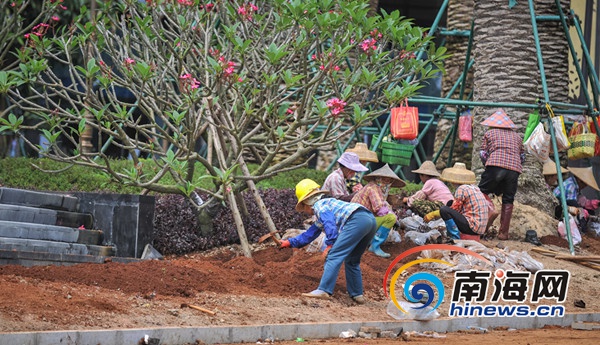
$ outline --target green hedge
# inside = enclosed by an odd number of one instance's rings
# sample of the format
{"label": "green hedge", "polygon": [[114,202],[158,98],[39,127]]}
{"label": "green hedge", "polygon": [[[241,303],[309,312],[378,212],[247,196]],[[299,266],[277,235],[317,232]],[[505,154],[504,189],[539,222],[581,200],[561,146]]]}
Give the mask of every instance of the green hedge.
{"label": "green hedge", "polygon": [[[0,183],[7,187],[43,191],[72,191],[110,193],[137,194],[141,192],[141,188],[130,186],[123,186],[112,182],[100,171],[86,167],[62,163],[46,159],[16,158],[5,158],[0,160]],[[286,172],[262,181],[258,183],[258,187],[262,189],[272,188],[277,189],[294,188],[297,182],[305,178],[310,178],[322,184],[327,176],[328,172],[305,168]],[[111,162],[112,168],[117,171],[129,170],[133,167],[132,160],[115,160]],[[157,168],[152,160],[143,160],[143,171],[150,174]],[[404,190],[404,194],[410,194],[419,189],[420,185],[408,183]],[[212,182],[206,179],[203,186],[210,189]],[[169,183],[170,176],[166,176],[164,182]],[[36,166],[44,170],[39,170]]]}

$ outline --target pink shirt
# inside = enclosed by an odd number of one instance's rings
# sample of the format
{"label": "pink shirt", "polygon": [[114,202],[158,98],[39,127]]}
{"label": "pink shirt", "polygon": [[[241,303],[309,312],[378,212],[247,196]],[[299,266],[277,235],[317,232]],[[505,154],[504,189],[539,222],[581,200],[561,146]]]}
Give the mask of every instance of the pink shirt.
{"label": "pink shirt", "polygon": [[415,200],[420,200],[439,201],[446,205],[448,201],[455,199],[447,186],[440,180],[436,178],[429,178],[424,184],[421,190],[409,197],[407,203],[409,208]]}

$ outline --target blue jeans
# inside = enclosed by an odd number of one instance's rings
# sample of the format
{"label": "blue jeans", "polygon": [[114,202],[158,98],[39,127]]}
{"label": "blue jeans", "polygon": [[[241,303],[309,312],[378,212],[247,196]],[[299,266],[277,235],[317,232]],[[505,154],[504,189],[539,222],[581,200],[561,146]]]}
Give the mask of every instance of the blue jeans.
{"label": "blue jeans", "polygon": [[371,212],[361,208],[353,213],[346,222],[329,252],[326,258],[324,266],[324,271],[318,289],[333,295],[334,288],[342,263],[345,263],[346,287],[351,298],[363,294],[362,274],[360,268],[360,261],[363,254],[370,244],[377,230],[375,218]]}

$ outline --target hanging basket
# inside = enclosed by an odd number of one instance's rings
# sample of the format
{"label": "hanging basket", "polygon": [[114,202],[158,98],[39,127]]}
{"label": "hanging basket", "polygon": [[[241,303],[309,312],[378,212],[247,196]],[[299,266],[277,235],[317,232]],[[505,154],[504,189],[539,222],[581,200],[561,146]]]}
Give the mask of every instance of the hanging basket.
{"label": "hanging basket", "polygon": [[[411,161],[412,156],[415,146],[408,144],[401,144],[395,141],[387,141],[383,140],[380,142],[380,146],[377,151],[379,159],[385,163],[403,166],[409,166]],[[371,143],[371,146],[373,146],[380,136],[376,135],[373,135]]]}

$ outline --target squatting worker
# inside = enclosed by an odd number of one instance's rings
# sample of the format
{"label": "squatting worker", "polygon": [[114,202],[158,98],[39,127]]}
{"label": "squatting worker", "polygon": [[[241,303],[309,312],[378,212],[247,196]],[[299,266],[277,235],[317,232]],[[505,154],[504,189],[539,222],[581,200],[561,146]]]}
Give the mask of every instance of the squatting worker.
{"label": "squatting worker", "polygon": [[347,182],[353,178],[357,172],[365,172],[369,170],[362,164],[360,162],[359,156],[353,152],[344,152],[337,161],[339,165],[339,168],[333,171],[326,179],[322,189],[328,191],[332,196],[341,200],[348,201],[352,199],[353,194],[362,188],[362,185],[359,183],[353,186],[353,189],[350,193],[347,188]]}
{"label": "squatting worker", "polygon": [[[525,152],[522,137],[515,131],[516,126],[501,108],[480,124],[490,127],[488,131],[484,134],[480,151],[480,158],[485,167],[478,187],[491,205],[488,194],[502,195],[502,205],[500,215],[500,226],[498,239],[506,241],[509,237],[509,230],[513,209],[514,198],[518,187],[518,179],[523,170],[522,165],[525,159]],[[491,224],[498,214],[494,209],[487,224]]]}
{"label": "squatting worker", "polygon": [[405,182],[396,175],[391,169],[387,163],[385,166],[367,175],[363,179],[369,183],[354,195],[352,199],[352,203],[357,203],[362,205],[371,211],[375,216],[377,227],[376,233],[371,243],[369,250],[378,256],[385,258],[392,256],[383,251],[380,247],[386,240],[392,228],[397,221],[397,217],[386,200],[389,192],[392,187],[401,188],[405,186]]}
{"label": "squatting worker", "polygon": [[359,204],[345,202],[334,198],[321,198],[328,191],[320,190],[317,183],[309,179],[305,179],[296,184],[296,195],[298,199],[296,210],[311,216],[316,216],[316,221],[307,231],[295,237],[281,241],[280,248],[301,248],[316,239],[323,230],[326,244],[324,270],[318,288],[311,292],[302,294],[302,296],[323,299],[329,299],[333,293],[337,278],[342,264],[345,265],[346,286],[349,296],[358,304],[364,304],[362,276],[360,265],[361,258],[374,236],[376,229],[376,223],[375,218],[371,212]]}

